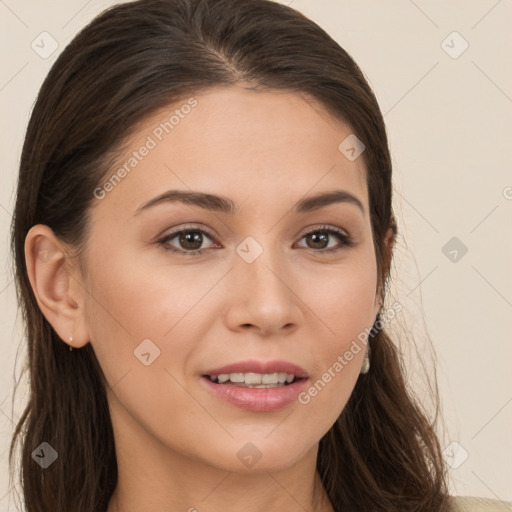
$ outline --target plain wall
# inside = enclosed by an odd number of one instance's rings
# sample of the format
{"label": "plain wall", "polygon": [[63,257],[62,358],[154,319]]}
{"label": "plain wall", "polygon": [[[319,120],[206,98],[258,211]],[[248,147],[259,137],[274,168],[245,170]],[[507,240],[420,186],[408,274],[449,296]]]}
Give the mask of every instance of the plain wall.
{"label": "plain wall", "polygon": [[[512,398],[510,318],[512,314],[512,171],[510,155],[512,128],[512,33],[510,29],[512,2],[502,1],[323,0],[284,1],[314,20],[356,59],[373,88],[385,117],[394,165],[394,208],[400,232],[395,253],[390,301],[399,300],[404,306],[402,325],[389,325],[389,329],[402,337],[401,347],[408,362],[410,382],[421,397],[424,384],[415,351],[428,361],[427,373],[437,373],[447,431],[441,442],[451,466],[451,493],[512,500]],[[1,163],[0,214],[2,261],[0,277],[0,322],[2,330],[2,356],[0,360],[0,511],[15,511],[8,497],[7,454],[14,423],[20,414],[27,383],[22,384],[14,412],[11,406],[15,364],[18,377],[24,354],[9,251],[9,232],[20,153],[27,122],[40,85],[59,52],[90,19],[114,2],[96,0],[0,1],[0,37],[3,66],[0,81],[1,135],[0,144]],[[30,46],[46,30],[60,45],[52,55],[43,59]]]}

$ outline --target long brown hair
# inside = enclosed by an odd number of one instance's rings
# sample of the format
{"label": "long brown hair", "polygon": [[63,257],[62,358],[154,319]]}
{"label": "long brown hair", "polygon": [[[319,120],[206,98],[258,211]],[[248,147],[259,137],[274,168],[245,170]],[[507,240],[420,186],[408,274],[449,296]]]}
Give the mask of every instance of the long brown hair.
{"label": "long brown hair", "polygon": [[[28,403],[15,429],[8,456],[13,479],[16,448],[20,442],[20,476],[26,512],[105,512],[118,478],[113,434],[105,390],[107,385],[91,344],[71,353],[41,313],[28,279],[24,253],[25,235],[34,224],[46,224],[80,255],[89,234],[89,212],[95,200],[94,191],[104,179],[112,162],[138,124],[160,108],[210,88],[247,82],[259,88],[289,90],[317,100],[334,116],[347,123],[366,147],[362,157],[366,167],[373,237],[380,287],[386,296],[392,258],[383,240],[389,228],[398,233],[392,209],[392,167],[384,121],[374,94],[354,60],[325,31],[296,10],[268,0],[142,0],[110,7],[84,28],[62,52],[45,79],[32,112],[22,151],[12,234],[16,288],[26,330],[30,392]],[[343,412],[320,442],[317,469],[334,509],[343,511],[434,512],[447,510],[447,474],[435,428],[436,418],[432,422],[406,384],[399,351],[383,328],[371,340],[371,372],[361,375]],[[58,460],[45,470],[33,461],[32,451],[46,441],[59,453]],[[439,408],[439,398],[436,384],[434,397]]]}

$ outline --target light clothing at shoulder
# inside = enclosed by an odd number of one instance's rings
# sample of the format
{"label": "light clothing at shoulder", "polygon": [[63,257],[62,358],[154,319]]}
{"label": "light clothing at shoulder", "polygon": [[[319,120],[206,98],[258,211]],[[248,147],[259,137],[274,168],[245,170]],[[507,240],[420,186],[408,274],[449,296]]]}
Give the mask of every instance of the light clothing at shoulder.
{"label": "light clothing at shoulder", "polygon": [[451,497],[454,508],[452,512],[512,512],[512,502],[485,498],[466,496],[453,496]]}

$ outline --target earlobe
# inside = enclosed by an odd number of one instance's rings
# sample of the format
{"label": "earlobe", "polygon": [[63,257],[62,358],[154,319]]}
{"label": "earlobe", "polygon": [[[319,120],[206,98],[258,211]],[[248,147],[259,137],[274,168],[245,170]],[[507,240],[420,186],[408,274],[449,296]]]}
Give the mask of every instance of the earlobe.
{"label": "earlobe", "polygon": [[70,272],[68,258],[63,244],[48,226],[39,224],[30,229],[25,240],[25,258],[29,280],[40,310],[62,340],[69,344],[72,337],[72,347],[80,347],[88,343],[87,334],[84,330],[83,308],[78,305],[82,302],[78,287],[74,284],[75,279]]}
{"label": "earlobe", "polygon": [[391,227],[390,227],[387,232],[384,240],[384,244],[386,247],[388,254],[389,263],[391,261],[395,242],[396,238],[396,233],[395,228]]}

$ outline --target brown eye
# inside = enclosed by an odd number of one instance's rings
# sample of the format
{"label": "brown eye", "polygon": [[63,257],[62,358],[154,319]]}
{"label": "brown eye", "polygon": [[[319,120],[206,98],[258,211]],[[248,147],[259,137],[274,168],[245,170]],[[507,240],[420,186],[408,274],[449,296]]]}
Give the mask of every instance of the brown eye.
{"label": "brown eye", "polygon": [[[353,246],[354,244],[350,237],[342,232],[332,228],[322,228],[306,233],[302,238],[306,240],[307,247],[306,248],[314,250],[318,252],[325,252],[329,253]],[[329,241],[331,237],[337,238],[342,247],[329,247]]]}
{"label": "brown eye", "polygon": [[[197,254],[206,251],[209,247],[201,248],[204,242],[204,238],[212,239],[213,237],[203,230],[199,229],[183,229],[169,234],[158,242],[167,250],[188,256]],[[171,244],[174,239],[176,241]]]}
{"label": "brown eye", "polygon": [[319,249],[324,249],[327,247],[329,240],[329,234],[323,230],[322,232],[318,231],[319,232],[314,232],[307,235],[305,237],[309,244],[310,248]]}
{"label": "brown eye", "polygon": [[183,248],[191,250],[197,250],[201,247],[203,240],[202,234],[197,231],[183,231],[177,237],[180,245]]}

